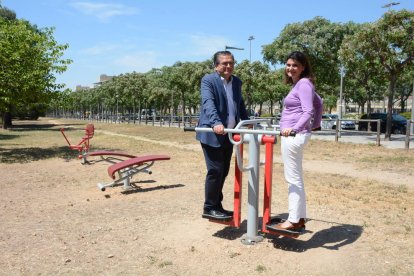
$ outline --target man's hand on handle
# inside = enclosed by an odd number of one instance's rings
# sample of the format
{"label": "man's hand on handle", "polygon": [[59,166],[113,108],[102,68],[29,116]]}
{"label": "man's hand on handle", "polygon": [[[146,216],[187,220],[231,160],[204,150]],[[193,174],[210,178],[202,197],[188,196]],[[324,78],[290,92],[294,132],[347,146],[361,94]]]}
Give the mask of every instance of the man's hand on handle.
{"label": "man's hand on handle", "polygon": [[224,125],[220,124],[219,125],[215,125],[213,128],[214,133],[221,135],[224,135],[225,134],[224,129]]}

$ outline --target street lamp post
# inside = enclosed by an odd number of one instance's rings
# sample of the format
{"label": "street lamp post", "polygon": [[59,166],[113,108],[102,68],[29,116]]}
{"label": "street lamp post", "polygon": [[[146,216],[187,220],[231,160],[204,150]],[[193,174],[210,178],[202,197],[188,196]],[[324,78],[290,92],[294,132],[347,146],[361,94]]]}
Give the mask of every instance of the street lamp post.
{"label": "street lamp post", "polygon": [[120,95],[116,94],[116,122],[120,123],[119,122],[119,118],[118,105],[118,96]]}
{"label": "street lamp post", "polygon": [[174,90],[172,90],[171,93],[171,105],[170,120],[170,124],[174,123],[173,122],[174,114]]}
{"label": "street lamp post", "polygon": [[[414,121],[414,80],[413,82],[412,98],[411,113],[411,121]],[[414,135],[414,126],[412,126],[411,129],[411,134]]]}
{"label": "street lamp post", "polygon": [[253,39],[254,41],[255,37],[253,36],[249,36],[248,41],[249,39],[250,47],[250,60],[249,58],[250,62],[251,64],[251,43]]}
{"label": "street lamp post", "polygon": [[[248,39],[249,43],[249,63],[250,71],[249,69],[250,77],[253,78],[252,76],[251,59],[251,43],[253,39],[254,41],[254,36],[250,35]],[[250,105],[249,107],[250,111],[252,108],[251,97],[253,93],[252,92],[253,88],[251,83],[249,83],[248,88],[248,104]],[[254,111],[253,114],[255,113]]]}
{"label": "street lamp post", "polygon": [[343,111],[342,107],[343,103],[343,78],[345,74],[345,69],[343,65],[341,65],[340,70],[340,102],[339,115],[339,119],[342,119],[342,115]]}

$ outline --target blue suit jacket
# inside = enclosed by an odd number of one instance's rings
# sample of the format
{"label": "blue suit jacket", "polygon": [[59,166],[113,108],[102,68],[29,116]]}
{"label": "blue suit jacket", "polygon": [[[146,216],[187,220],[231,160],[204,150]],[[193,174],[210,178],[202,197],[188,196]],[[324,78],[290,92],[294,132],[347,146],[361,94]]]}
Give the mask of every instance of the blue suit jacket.
{"label": "blue suit jacket", "polygon": [[[198,124],[199,127],[207,127],[211,128],[222,123],[226,129],[227,125],[228,111],[227,96],[220,75],[216,72],[206,75],[202,78],[201,85],[201,105],[200,116]],[[241,120],[249,119],[242,96],[241,88],[242,84],[241,80],[237,76],[232,76],[233,101],[236,114],[236,124]],[[214,147],[219,147],[225,143],[228,138],[227,135],[218,135],[214,133],[197,132],[196,139],[202,143]]]}

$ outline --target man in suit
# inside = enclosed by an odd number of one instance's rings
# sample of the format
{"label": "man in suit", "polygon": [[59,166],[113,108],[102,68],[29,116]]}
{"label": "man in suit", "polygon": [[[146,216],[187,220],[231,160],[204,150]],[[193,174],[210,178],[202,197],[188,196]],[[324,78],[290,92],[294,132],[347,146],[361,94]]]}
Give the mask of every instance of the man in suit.
{"label": "man in suit", "polygon": [[226,176],[228,175],[233,150],[233,146],[229,140],[228,135],[224,132],[224,128],[234,128],[240,120],[245,120],[249,118],[245,106],[241,89],[242,83],[240,79],[232,74],[234,69],[234,57],[230,51],[220,51],[214,54],[214,60],[215,72],[204,76],[201,82],[201,107],[200,118],[198,124],[199,127],[213,128],[214,132],[197,132],[196,139],[200,141],[204,154],[207,170],[205,181],[205,198],[203,214],[203,218],[224,220],[231,219],[233,213],[224,209],[222,205],[223,195],[222,191]]}

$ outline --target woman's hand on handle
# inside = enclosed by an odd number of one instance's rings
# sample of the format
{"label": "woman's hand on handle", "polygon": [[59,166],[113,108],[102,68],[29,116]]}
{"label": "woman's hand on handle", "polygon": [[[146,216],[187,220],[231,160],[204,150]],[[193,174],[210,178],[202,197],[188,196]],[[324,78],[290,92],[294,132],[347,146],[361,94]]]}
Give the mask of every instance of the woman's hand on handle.
{"label": "woman's hand on handle", "polygon": [[291,128],[284,128],[286,129],[282,129],[280,132],[280,135],[286,137],[290,136],[292,134],[290,133],[295,133],[295,131]]}

